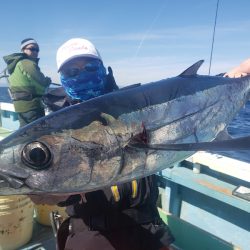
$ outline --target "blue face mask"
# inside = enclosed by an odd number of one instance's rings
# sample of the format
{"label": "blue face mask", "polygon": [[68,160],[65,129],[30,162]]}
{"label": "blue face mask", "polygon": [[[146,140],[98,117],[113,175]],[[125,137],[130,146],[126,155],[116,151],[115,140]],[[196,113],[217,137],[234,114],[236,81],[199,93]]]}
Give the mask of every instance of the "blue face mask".
{"label": "blue face mask", "polygon": [[61,73],[61,82],[67,94],[73,99],[84,101],[88,100],[92,98],[97,97],[104,94],[105,93],[106,75],[106,70],[102,62],[98,61],[88,63],[82,71],[78,72],[72,72],[72,74],[68,75],[62,75]]}

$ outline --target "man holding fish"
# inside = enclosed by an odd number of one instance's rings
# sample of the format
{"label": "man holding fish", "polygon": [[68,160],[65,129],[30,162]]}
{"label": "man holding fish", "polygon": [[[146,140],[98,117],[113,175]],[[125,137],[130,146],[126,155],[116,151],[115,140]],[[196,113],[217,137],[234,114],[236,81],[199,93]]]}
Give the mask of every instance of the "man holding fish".
{"label": "man holding fish", "polygon": [[[57,59],[62,84],[67,94],[79,103],[55,112],[28,125],[15,132],[0,142],[0,175],[5,181],[0,190],[2,194],[66,194],[70,195],[68,199],[63,198],[60,204],[73,208],[70,212],[71,217],[60,226],[58,235],[59,249],[64,249],[65,245],[70,249],[86,249],[106,245],[108,249],[167,249],[174,239],[159,217],[156,205],[158,191],[156,183],[152,174],[183,160],[198,150],[225,148],[232,150],[249,148],[249,137],[236,140],[219,141],[213,140],[225,129],[248,99],[250,91],[250,77],[230,78],[215,76],[200,76],[197,72],[203,61],[198,61],[178,76],[117,91],[112,75],[112,69],[107,76],[100,55],[94,46],[86,40],[72,39],[61,46],[58,50]],[[79,240],[84,240],[84,245],[80,244],[74,245]],[[67,100],[57,103],[68,105]],[[57,105],[51,105],[52,109]]]}
{"label": "man holding fish", "polygon": [[[58,202],[62,206],[68,206],[70,218],[63,222],[58,231],[57,237],[58,245],[58,249],[108,249],[133,250],[172,249],[170,246],[174,239],[169,229],[160,218],[156,204],[158,196],[158,190],[156,177],[155,175],[135,180],[130,182],[83,194],[74,194],[68,197],[51,195],[45,196],[30,196],[35,203],[45,203],[54,204]],[[58,97],[63,107],[80,102],[85,101],[119,89],[113,77],[112,69],[108,66],[108,74],[106,74],[106,70],[99,52],[91,42],[85,39],[78,38],[68,40],[57,50],[57,64],[63,88],[67,94],[66,95],[54,96],[63,90],[54,89],[44,98],[48,106],[53,110],[57,110],[61,108],[54,103],[58,103]],[[57,97],[57,101],[50,102],[50,100]]]}

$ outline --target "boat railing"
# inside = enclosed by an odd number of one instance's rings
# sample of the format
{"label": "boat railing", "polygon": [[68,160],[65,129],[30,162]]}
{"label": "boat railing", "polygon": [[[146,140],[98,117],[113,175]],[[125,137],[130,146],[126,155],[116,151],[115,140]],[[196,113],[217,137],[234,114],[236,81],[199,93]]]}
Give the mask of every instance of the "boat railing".
{"label": "boat railing", "polygon": [[13,104],[11,103],[0,102],[0,112],[1,110],[0,117],[0,127],[8,131],[14,131],[18,129],[19,127],[19,122],[17,113],[15,112]]}
{"label": "boat railing", "polygon": [[234,159],[214,153],[200,151],[180,163],[175,165],[171,168],[164,169],[160,174],[159,180],[160,186],[160,193],[162,209],[177,217],[194,225],[218,237],[234,244],[238,246],[242,249],[247,249],[250,244],[250,239],[249,235],[250,227],[250,163]]}

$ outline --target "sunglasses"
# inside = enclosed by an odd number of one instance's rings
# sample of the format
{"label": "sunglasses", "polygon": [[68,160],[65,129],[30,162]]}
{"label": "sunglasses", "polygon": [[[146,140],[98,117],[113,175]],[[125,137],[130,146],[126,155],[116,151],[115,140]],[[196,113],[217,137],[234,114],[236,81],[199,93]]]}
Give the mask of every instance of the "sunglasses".
{"label": "sunglasses", "polygon": [[26,49],[31,51],[34,52],[39,52],[39,48],[26,48]]}
{"label": "sunglasses", "polygon": [[98,70],[99,66],[100,65],[89,63],[87,64],[86,64],[84,68],[73,67],[63,71],[64,72],[61,72],[63,76],[70,77],[74,77],[80,75],[80,73],[84,71],[89,72],[94,72]]}

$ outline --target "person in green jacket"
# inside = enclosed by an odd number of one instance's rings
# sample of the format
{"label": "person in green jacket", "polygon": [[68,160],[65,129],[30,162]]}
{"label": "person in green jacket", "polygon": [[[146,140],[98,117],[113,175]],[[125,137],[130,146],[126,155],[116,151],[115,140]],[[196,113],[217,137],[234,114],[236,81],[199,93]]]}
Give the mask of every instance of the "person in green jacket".
{"label": "person in green jacket", "polygon": [[51,81],[50,77],[45,77],[41,71],[38,65],[39,60],[38,56],[39,50],[39,46],[37,42],[32,38],[26,38],[21,43],[21,53],[14,53],[3,58],[7,65],[7,69],[9,74],[10,75],[8,79],[9,83],[9,90],[14,106],[15,110],[18,114],[18,118],[20,123],[20,127],[21,127],[45,115],[44,107],[42,101],[42,96],[44,95],[46,88],[50,85]]}

